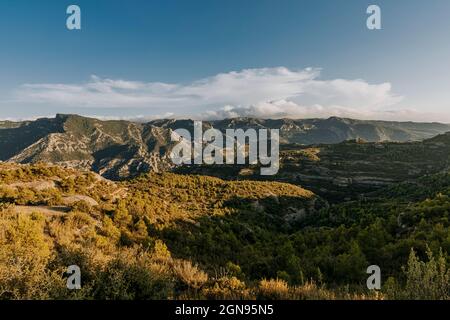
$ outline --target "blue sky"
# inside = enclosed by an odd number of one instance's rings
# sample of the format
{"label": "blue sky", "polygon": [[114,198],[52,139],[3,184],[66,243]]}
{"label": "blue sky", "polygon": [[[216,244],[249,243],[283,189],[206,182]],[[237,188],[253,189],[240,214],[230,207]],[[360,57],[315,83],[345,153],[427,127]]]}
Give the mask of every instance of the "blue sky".
{"label": "blue sky", "polygon": [[[0,118],[14,119],[53,115],[57,113],[75,113],[108,118],[185,116],[210,118],[244,115],[264,117],[322,117],[332,115],[399,120],[450,121],[450,43],[448,36],[450,28],[450,2],[446,0],[398,0],[394,1],[336,0],[158,0],[71,0],[0,0]],[[82,31],[70,31],[65,28],[66,8],[71,4],[78,4],[82,11]],[[382,14],[382,30],[370,31],[366,28],[366,9],[370,3],[380,5]]]}

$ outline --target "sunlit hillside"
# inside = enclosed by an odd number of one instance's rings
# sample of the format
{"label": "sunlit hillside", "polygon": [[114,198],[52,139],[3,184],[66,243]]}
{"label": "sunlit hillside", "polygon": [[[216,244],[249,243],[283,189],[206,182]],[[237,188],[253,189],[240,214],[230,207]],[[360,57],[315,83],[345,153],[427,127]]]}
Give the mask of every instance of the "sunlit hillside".
{"label": "sunlit hillside", "polygon": [[[2,163],[0,167],[0,298],[7,299],[225,299],[331,299],[448,298],[447,254],[450,250],[448,218],[450,179],[447,173],[430,176],[417,181],[430,187],[408,198],[410,184],[397,184],[386,194],[380,192],[370,200],[331,205],[313,193],[298,186],[279,182],[229,181],[203,176],[164,174],[148,174],[125,182],[111,182],[94,173],[41,164],[25,165]],[[365,286],[366,268],[371,264],[379,264],[386,279],[381,292],[369,292]],[[68,265],[78,265],[82,272],[82,290],[66,290],[66,270]],[[424,289],[420,284],[426,278],[428,282]]]}

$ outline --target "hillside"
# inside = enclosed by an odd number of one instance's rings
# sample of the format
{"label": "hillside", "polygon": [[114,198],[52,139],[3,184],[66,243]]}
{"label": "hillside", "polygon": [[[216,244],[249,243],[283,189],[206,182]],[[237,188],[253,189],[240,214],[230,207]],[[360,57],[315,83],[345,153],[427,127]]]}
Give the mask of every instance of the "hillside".
{"label": "hillside", "polygon": [[[86,170],[92,170],[105,177],[116,180],[136,176],[144,172],[159,172],[174,168],[167,155],[173,146],[170,140],[170,135],[173,130],[180,128],[192,129],[194,123],[190,120],[156,120],[146,123],[140,123],[125,121],[104,121],[73,115],[58,115],[54,118],[46,118],[19,123],[0,121],[0,160],[21,163],[35,163],[40,161],[68,166]],[[280,129],[281,143],[302,145],[317,144],[335,144],[350,139],[362,139],[373,142],[390,141],[402,142],[423,140],[450,130],[450,125],[435,123],[390,122],[382,121],[364,121],[332,117],[328,119],[317,119],[295,120],[288,119],[274,120],[265,120],[246,118],[241,118],[204,122],[205,128],[213,127],[223,131],[230,128],[272,128]]]}
{"label": "hillside", "polygon": [[[450,175],[445,172],[394,185],[380,190],[370,198],[330,205],[312,192],[296,186],[279,182],[227,181],[216,178],[166,173],[144,175],[130,181],[112,182],[94,173],[45,165],[20,165],[2,163],[0,167],[0,299],[373,299],[377,298],[402,299],[448,299],[450,273],[446,260],[450,251],[449,239]],[[378,264],[383,270],[383,289],[378,293],[368,292],[365,287],[366,267],[372,264]],[[83,289],[79,291],[65,291],[64,269],[71,264],[79,265],[83,273]],[[427,278],[427,287],[419,286]]]}
{"label": "hillside", "polygon": [[306,145],[315,144],[331,144],[338,143],[348,140],[360,138],[370,142],[393,141],[402,142],[423,140],[445,132],[450,131],[449,124],[431,123],[397,122],[385,121],[375,121],[359,120],[335,117],[331,117],[327,119],[303,119],[299,120],[287,119],[274,120],[270,119],[264,120],[260,119],[242,118],[224,120],[210,122],[214,127],[223,130],[227,128],[261,128],[280,129],[280,143],[285,144],[289,144],[293,143]]}
{"label": "hillside", "polygon": [[[64,169],[56,166],[4,164],[0,165],[0,299],[56,298],[139,299],[198,297],[223,298],[251,297],[262,293],[253,292],[245,285],[243,276],[225,271],[218,277],[217,268],[239,268],[229,261],[218,260],[213,256],[204,257],[204,262],[194,258],[188,246],[183,253],[170,238],[174,232],[191,232],[221,221],[225,225],[232,223],[241,242],[264,229],[273,234],[292,228],[297,220],[316,213],[326,204],[309,191],[289,184],[256,182],[227,182],[216,178],[162,174],[153,174],[125,182],[115,183],[90,172]],[[64,290],[65,284],[62,269],[75,263],[83,269],[83,290],[75,293]],[[324,290],[312,285],[308,288],[311,295],[327,294]],[[292,294],[306,294],[292,286]]]}
{"label": "hillside", "polygon": [[[1,156],[6,162],[0,162],[0,299],[371,299],[446,299],[450,298],[449,239],[450,177],[449,173],[450,133],[445,133],[419,141],[382,141],[380,134],[373,142],[362,139],[339,141],[353,135],[362,122],[346,119],[309,120],[315,128],[326,123],[330,131],[353,129],[333,143],[302,144],[297,141],[309,135],[292,120],[233,119],[203,124],[223,130],[230,127],[275,127],[287,125],[282,131],[281,166],[278,175],[261,177],[257,166],[194,166],[172,167],[167,158],[170,132],[179,127],[192,128],[192,120],[158,120],[147,123],[120,121],[103,121],[70,115],[59,115],[55,118],[19,123],[3,123],[0,132]],[[379,123],[390,130],[408,130],[410,139],[424,137],[443,125],[433,124]],[[83,270],[83,290],[75,292],[65,290],[64,269],[74,263]],[[366,267],[372,264],[379,265],[383,271],[383,289],[376,293],[367,291],[365,284],[367,278]]]}
{"label": "hillside", "polygon": [[217,165],[185,166],[174,170],[179,173],[192,173],[231,179],[266,179],[286,182],[301,185],[324,197],[329,201],[338,202],[345,200],[359,199],[363,195],[370,196],[370,193],[384,187],[407,181],[414,181],[423,176],[442,172],[450,167],[450,132],[419,142],[368,142],[361,140],[351,140],[335,144],[322,144],[307,146],[292,144],[281,145],[280,154],[280,169],[277,175],[261,177],[257,166],[221,166]]}
{"label": "hillside", "polygon": [[147,125],[123,121],[103,121],[72,115],[59,115],[54,119],[41,119],[11,128],[0,129],[0,142],[1,148],[0,159],[20,163],[29,163],[44,162],[61,164],[80,169],[92,169],[103,176],[117,179],[134,175],[138,172],[159,171],[168,164],[165,150],[170,147],[170,134],[169,130]]}

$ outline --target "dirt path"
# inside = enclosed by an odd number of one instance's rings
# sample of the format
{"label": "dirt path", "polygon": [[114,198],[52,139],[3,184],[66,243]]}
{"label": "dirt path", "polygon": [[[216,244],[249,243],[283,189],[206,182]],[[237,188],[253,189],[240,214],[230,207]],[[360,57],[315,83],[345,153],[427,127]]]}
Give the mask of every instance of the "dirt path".
{"label": "dirt path", "polygon": [[30,214],[35,212],[40,213],[42,213],[47,216],[60,216],[64,215],[68,212],[70,211],[70,207],[58,206],[51,207],[47,206],[14,206],[14,211],[17,213],[23,213]]}

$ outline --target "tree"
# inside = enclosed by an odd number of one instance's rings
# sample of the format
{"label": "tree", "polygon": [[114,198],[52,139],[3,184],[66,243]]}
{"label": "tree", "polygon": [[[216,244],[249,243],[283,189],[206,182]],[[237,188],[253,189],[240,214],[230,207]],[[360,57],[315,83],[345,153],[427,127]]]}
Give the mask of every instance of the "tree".
{"label": "tree", "polygon": [[128,227],[131,223],[132,221],[132,217],[129,213],[125,202],[120,200],[115,211],[114,212],[113,219],[114,221],[119,227],[124,228]]}
{"label": "tree", "polygon": [[404,294],[405,298],[418,300],[427,299],[435,300],[448,299],[450,298],[450,270],[447,268],[445,259],[441,249],[437,257],[434,256],[430,248],[427,248],[427,252],[428,262],[422,261],[416,256],[415,252],[412,248],[405,271],[407,279]]}

